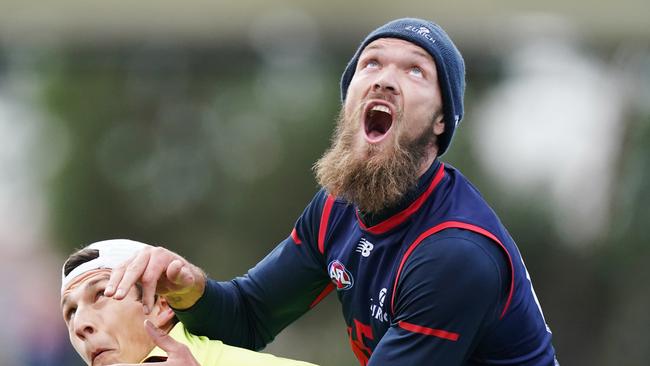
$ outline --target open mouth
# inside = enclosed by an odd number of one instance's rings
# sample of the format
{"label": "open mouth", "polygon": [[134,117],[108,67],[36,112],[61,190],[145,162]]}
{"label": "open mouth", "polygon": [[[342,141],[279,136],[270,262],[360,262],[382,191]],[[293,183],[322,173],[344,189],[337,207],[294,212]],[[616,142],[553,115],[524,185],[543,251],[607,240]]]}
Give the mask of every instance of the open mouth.
{"label": "open mouth", "polygon": [[379,102],[370,102],[366,107],[364,117],[364,129],[366,138],[369,142],[374,143],[381,141],[387,134],[393,123],[393,116],[394,114],[392,109],[388,104]]}

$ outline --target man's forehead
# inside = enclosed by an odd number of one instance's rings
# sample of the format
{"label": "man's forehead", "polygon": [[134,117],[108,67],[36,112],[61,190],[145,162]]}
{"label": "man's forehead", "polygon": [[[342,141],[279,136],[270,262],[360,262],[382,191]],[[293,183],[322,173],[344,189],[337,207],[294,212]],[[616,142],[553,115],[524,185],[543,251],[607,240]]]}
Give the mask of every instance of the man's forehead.
{"label": "man's forehead", "polygon": [[78,288],[87,288],[92,287],[102,281],[110,279],[111,269],[96,269],[82,274],[75,278],[65,289],[62,294],[62,306],[66,302],[71,292]]}
{"label": "man's forehead", "polygon": [[411,42],[402,39],[396,38],[380,38],[371,42],[366,46],[362,52],[362,54],[370,51],[377,50],[381,50],[395,48],[399,48],[404,51],[411,52],[414,54],[418,55],[433,61],[433,59],[431,55],[421,47]]}

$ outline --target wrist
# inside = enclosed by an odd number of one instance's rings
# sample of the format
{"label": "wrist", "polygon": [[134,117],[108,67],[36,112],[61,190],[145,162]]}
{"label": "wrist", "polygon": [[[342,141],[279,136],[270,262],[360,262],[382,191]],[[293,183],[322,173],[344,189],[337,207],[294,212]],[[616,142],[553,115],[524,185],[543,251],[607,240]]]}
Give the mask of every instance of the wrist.
{"label": "wrist", "polygon": [[194,267],[192,271],[195,279],[193,285],[183,291],[165,294],[164,296],[170,306],[176,310],[184,310],[193,306],[204,294],[207,280],[207,275],[199,267]]}

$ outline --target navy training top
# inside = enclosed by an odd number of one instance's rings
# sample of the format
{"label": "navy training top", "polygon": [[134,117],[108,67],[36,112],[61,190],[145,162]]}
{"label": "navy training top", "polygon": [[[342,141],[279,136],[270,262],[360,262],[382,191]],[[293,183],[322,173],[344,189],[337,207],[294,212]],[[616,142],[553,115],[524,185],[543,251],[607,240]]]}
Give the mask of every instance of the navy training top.
{"label": "navy training top", "polygon": [[472,185],[455,169],[436,161],[420,179],[418,187],[405,203],[392,212],[373,217],[360,214],[354,206],[330,196],[323,190],[317,193],[298,220],[290,236],[244,276],[228,282],[208,281],[204,295],[192,308],[175,312],[191,332],[250,349],[261,349],[284,328],[335,290],[341,303],[352,350],[362,365],[557,365],[550,330],[546,324],[523,261],[514,242],[496,215]]}

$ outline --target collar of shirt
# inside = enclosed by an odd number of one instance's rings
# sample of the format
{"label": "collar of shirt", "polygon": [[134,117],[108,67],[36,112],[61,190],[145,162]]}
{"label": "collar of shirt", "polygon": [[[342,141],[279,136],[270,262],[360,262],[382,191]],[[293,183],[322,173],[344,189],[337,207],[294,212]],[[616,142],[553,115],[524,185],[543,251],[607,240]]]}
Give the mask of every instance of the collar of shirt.
{"label": "collar of shirt", "polygon": [[416,186],[407,192],[399,203],[393,206],[376,213],[368,213],[358,210],[358,214],[361,221],[368,227],[374,226],[389,218],[395,214],[405,209],[419,197],[422,195],[429,185],[440,165],[440,161],[436,158],[434,161],[424,174],[420,177]]}

